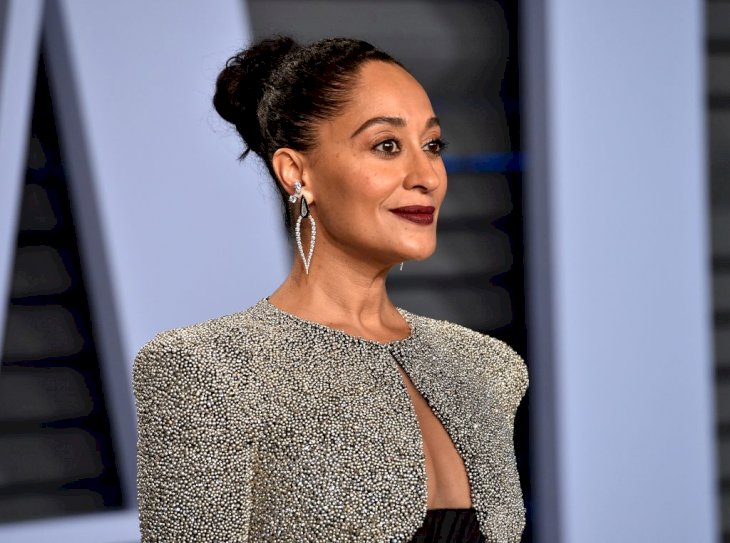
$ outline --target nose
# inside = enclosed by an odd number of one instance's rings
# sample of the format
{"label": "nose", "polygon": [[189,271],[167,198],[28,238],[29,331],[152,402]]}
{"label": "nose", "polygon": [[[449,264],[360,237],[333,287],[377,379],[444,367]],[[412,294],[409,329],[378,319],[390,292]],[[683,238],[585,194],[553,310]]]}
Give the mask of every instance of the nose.
{"label": "nose", "polygon": [[407,165],[408,169],[405,176],[404,183],[407,188],[421,188],[426,192],[430,192],[438,188],[442,180],[443,164],[440,159],[417,147],[411,155]]}

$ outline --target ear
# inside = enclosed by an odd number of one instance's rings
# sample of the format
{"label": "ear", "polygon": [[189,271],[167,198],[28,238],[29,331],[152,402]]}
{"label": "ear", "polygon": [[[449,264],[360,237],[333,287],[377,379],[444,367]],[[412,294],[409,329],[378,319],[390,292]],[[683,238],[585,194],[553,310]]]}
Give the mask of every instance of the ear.
{"label": "ear", "polygon": [[302,184],[302,189],[301,193],[305,196],[308,204],[313,203],[313,198],[312,187],[308,185],[305,179],[305,157],[299,152],[290,148],[279,148],[274,154],[272,158],[272,164],[274,171],[277,175],[278,181],[288,194],[295,194],[294,184],[298,181]]}

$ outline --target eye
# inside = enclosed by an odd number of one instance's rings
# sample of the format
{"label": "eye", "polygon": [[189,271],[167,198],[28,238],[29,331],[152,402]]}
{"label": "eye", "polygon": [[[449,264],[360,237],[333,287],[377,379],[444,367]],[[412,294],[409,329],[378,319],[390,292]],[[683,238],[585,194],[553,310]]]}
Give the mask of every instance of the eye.
{"label": "eye", "polygon": [[395,139],[391,138],[381,142],[374,146],[375,151],[384,155],[393,155],[397,154],[400,150],[399,142]]}
{"label": "eye", "polygon": [[449,144],[445,140],[438,138],[429,141],[424,145],[423,149],[426,151],[431,153],[435,155],[440,155],[447,146]]}

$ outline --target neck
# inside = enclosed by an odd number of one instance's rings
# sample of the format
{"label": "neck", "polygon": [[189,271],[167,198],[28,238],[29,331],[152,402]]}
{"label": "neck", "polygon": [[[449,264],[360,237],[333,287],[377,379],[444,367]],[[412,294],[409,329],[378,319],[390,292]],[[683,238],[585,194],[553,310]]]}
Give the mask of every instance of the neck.
{"label": "neck", "polygon": [[403,337],[408,333],[409,327],[390,300],[386,290],[386,279],[391,267],[383,264],[377,265],[342,251],[336,250],[330,243],[321,243],[318,234],[313,257],[307,275],[298,252],[296,252],[291,272],[279,288],[270,295],[269,301],[283,310],[303,318],[341,329],[351,334],[386,341]]}

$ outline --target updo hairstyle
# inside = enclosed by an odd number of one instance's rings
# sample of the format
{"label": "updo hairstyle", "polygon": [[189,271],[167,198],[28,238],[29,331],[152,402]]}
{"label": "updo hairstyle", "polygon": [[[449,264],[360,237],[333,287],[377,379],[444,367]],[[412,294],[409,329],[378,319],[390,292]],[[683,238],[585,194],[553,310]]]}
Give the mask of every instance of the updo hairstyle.
{"label": "updo hairstyle", "polygon": [[277,179],[271,159],[278,148],[286,147],[305,153],[316,145],[315,129],[318,121],[331,119],[342,110],[351,94],[359,69],[366,61],[377,60],[402,65],[394,58],[365,41],[345,38],[328,38],[301,47],[289,36],[274,36],[260,41],[230,57],[217,79],[213,103],[216,110],[224,119],[234,125],[245,146],[239,160],[244,159],[251,150],[262,158],[282,198],[286,228],[291,236],[292,223],[288,203],[288,195]]}

